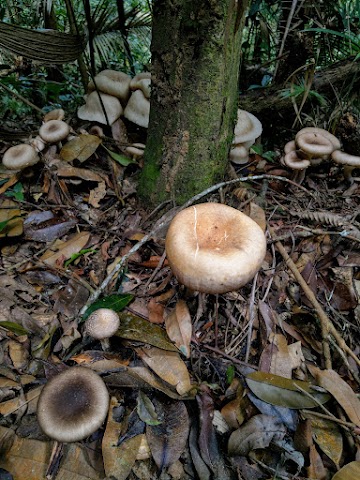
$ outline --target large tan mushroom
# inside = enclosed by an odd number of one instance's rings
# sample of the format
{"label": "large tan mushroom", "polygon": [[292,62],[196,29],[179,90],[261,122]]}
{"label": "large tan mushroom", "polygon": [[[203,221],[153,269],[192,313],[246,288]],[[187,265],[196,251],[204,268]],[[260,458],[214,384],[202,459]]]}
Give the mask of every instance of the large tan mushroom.
{"label": "large tan mushroom", "polygon": [[90,81],[88,85],[88,92],[95,90],[95,82],[99,91],[115,97],[119,98],[122,105],[125,106],[129,98],[130,94],[130,87],[131,77],[125,73],[109,69],[107,69],[100,72],[94,77],[94,81]]}
{"label": "large tan mushroom", "polygon": [[86,98],[86,104],[80,107],[77,112],[79,119],[86,120],[100,123],[106,125],[107,123],[106,119],[99,97],[100,96],[108,118],[109,125],[112,125],[120,116],[123,112],[123,110],[119,99],[113,96],[103,93],[97,94],[99,93],[93,90]]}
{"label": "large tan mushroom", "polygon": [[33,165],[37,163],[40,159],[39,155],[33,146],[26,144],[21,144],[11,147],[4,153],[3,157],[2,162],[5,167],[10,170],[21,170]]}
{"label": "large tan mushroom", "polygon": [[222,204],[212,203],[204,203],[189,207],[179,212],[171,222],[166,238],[165,246],[168,261],[172,270],[178,281],[193,290],[206,293],[218,294],[236,290],[251,280],[260,268],[265,256],[266,248],[266,240],[262,229],[249,217],[236,209]]}
{"label": "large tan mushroom", "polygon": [[249,148],[253,145],[255,141],[262,133],[262,123],[252,114],[244,110],[238,109],[237,114],[237,122],[234,129],[234,137],[231,148],[229,158],[233,163],[242,164],[247,163],[249,159]]}
{"label": "large tan mushroom", "polygon": [[148,129],[150,110],[150,101],[145,96],[142,90],[138,89],[133,92],[125,108],[124,113],[125,118],[126,118],[137,125]]}

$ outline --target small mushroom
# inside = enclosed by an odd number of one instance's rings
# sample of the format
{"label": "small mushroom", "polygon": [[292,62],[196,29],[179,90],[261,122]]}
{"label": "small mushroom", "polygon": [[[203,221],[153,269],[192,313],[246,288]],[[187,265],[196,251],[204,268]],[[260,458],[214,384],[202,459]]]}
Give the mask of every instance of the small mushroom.
{"label": "small mushroom", "polygon": [[84,329],[84,333],[89,336],[95,339],[100,341],[104,350],[108,350],[110,345],[109,344],[109,338],[113,336],[117,331],[119,327],[120,323],[119,317],[117,313],[111,309],[105,308],[100,308],[91,313],[85,323]]}
{"label": "small mushroom", "polygon": [[90,92],[95,90],[95,84],[99,91],[118,98],[123,106],[125,106],[130,96],[130,87],[131,77],[125,73],[109,69],[107,69],[100,72],[94,77],[94,81],[90,81],[88,85],[88,89]]}
{"label": "small mushroom", "polygon": [[151,73],[149,72],[144,72],[137,75],[131,80],[130,85],[130,89],[133,91],[140,89],[143,93],[146,98],[150,100],[151,88]]}
{"label": "small mushroom", "polygon": [[109,125],[112,125],[120,116],[124,112],[120,102],[118,98],[104,93],[99,93],[93,90],[86,98],[86,104],[79,108],[77,114],[80,119],[85,120],[96,122],[106,125],[107,122],[99,97],[100,96],[108,118]]}
{"label": "small mushroom", "polygon": [[131,160],[137,161],[143,157],[144,155],[145,145],[141,143],[135,143],[125,148],[125,153],[126,153],[133,159]]}
{"label": "small mushroom", "polygon": [[266,254],[266,240],[263,232],[259,225],[246,215],[231,207],[216,203],[204,203],[189,207],[179,212],[172,221],[168,230],[165,243],[166,254],[171,269],[178,281],[193,290],[201,292],[217,294],[236,290],[251,280],[260,268]]}
{"label": "small mushroom", "polygon": [[3,157],[2,162],[5,167],[10,170],[21,170],[33,165],[37,163],[40,159],[38,154],[33,146],[26,144],[21,144],[11,147],[4,153]]}
{"label": "small mushroom", "polygon": [[262,131],[262,125],[260,121],[252,114],[244,110],[238,109],[237,114],[237,122],[235,126],[234,133],[234,138],[232,144],[232,149],[239,147],[245,147],[247,154],[241,153],[240,157],[234,155],[229,159],[234,163],[242,164],[245,163],[249,160],[248,153],[249,155],[249,149],[253,144],[257,138],[261,135]]}
{"label": "small mushroom", "polygon": [[150,110],[150,102],[145,96],[142,90],[138,89],[133,92],[125,108],[124,113],[125,118],[126,118],[137,125],[148,129]]}
{"label": "small mushroom", "polygon": [[337,150],[341,148],[341,145],[339,139],[335,136],[326,130],[321,128],[315,127],[306,127],[302,129],[296,134],[295,141],[296,143],[297,141],[298,136],[299,136],[305,133],[312,133],[318,136],[320,135],[324,137],[329,140],[332,144],[333,146],[333,150]]}
{"label": "small mushroom", "polygon": [[310,132],[300,133],[301,131],[296,135],[295,142],[297,147],[299,151],[299,155],[309,160],[311,165],[316,165],[322,162],[322,160],[329,158],[334,149],[333,143],[325,136],[321,134],[314,132]]}
{"label": "small mushroom", "polygon": [[40,127],[39,132],[40,137],[47,143],[57,143],[63,140],[69,135],[70,131],[70,126],[65,122],[61,120],[48,120]]}
{"label": "small mushroom", "polygon": [[57,441],[66,443],[79,441],[87,437],[100,428],[106,417],[109,405],[109,395],[105,384],[99,375],[86,367],[71,367],[51,379],[44,387],[39,397],[37,409],[37,416],[40,427],[47,436]]}
{"label": "small mushroom", "polygon": [[348,153],[344,152],[340,150],[337,150],[332,153],[331,157],[334,162],[338,164],[343,165],[344,169],[344,175],[345,179],[352,183],[353,183],[355,179],[352,174],[355,169],[360,167],[360,155],[352,155]]}
{"label": "small mushroom", "polygon": [[65,116],[65,112],[64,110],[60,108],[61,109],[55,109],[48,112],[44,115],[43,121],[46,122],[50,120],[63,120]]}

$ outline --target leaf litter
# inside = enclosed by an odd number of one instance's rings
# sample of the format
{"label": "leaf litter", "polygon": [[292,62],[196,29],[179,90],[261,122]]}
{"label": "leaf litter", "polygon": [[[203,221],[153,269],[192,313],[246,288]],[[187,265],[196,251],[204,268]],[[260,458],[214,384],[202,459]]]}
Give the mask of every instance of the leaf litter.
{"label": "leaf litter", "polygon": [[[267,255],[255,282],[218,297],[188,293],[174,280],[164,254],[166,226],[176,212],[169,204],[150,212],[144,210],[136,197],[136,177],[141,166],[127,155],[113,128],[113,138],[89,134],[83,130],[64,145],[48,147],[35,171],[39,176],[1,173],[0,214],[1,269],[0,274],[0,468],[11,473],[15,479],[45,478],[53,443],[41,432],[36,419],[36,401],[53,368],[82,364],[100,373],[112,395],[107,420],[98,432],[82,442],[68,445],[53,477],[70,479],[135,478],[231,479],[265,479],[276,474],[281,478],[357,478],[360,425],[358,357],[360,306],[358,192],[345,192],[341,169],[333,170],[329,178],[309,173],[301,187],[270,177],[274,165],[257,154],[252,154],[252,163],[244,169],[244,181],[222,184],[221,198],[218,187],[204,193],[203,200],[220,201],[243,210],[269,233]],[[110,339],[110,351],[103,352],[99,341],[85,342],[82,333],[84,319],[97,308],[110,308],[118,312],[121,322],[117,335]],[[280,174],[291,180],[289,171],[282,169]]]}

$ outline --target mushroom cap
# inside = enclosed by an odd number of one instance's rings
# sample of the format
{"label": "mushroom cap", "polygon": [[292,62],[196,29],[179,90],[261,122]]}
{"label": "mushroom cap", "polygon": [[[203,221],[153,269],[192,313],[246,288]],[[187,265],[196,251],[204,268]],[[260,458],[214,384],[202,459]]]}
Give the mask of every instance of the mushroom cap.
{"label": "mushroom cap", "polygon": [[165,245],[167,258],[171,268],[178,281],[193,290],[213,294],[229,292],[238,289],[252,279],[261,266],[266,252],[266,241],[264,233],[257,223],[241,212],[231,207],[222,204],[212,203],[204,203],[192,206],[181,211],[175,216],[170,225],[167,233]]}
{"label": "mushroom cap", "polygon": [[99,91],[115,97],[119,98],[122,104],[125,105],[130,97],[130,87],[131,77],[125,73],[109,69],[107,69],[100,72],[95,76],[93,81],[91,80],[88,85],[88,90],[91,91],[95,90],[95,86],[94,82],[95,81],[97,87]]}
{"label": "mushroom cap", "polygon": [[70,131],[70,126],[65,122],[61,120],[57,120],[53,119],[47,121],[40,127],[39,132],[40,137],[46,142],[51,143],[56,143],[64,139],[69,135]]}
{"label": "mushroom cap", "polygon": [[40,427],[47,436],[60,442],[75,442],[85,438],[97,430],[105,420],[109,405],[109,395],[105,384],[99,375],[86,367],[71,367],[51,379],[44,387],[39,397],[37,409],[37,416]]}
{"label": "mushroom cap", "polygon": [[295,143],[300,150],[309,158],[313,157],[318,158],[329,156],[333,152],[334,148],[333,143],[327,138],[323,135],[315,132],[304,132],[304,133],[296,135]]}
{"label": "mushroom cap", "polygon": [[331,157],[334,162],[339,164],[356,167],[360,167],[360,156],[355,156],[339,150],[336,150],[332,153]]}
{"label": "mushroom cap", "polygon": [[95,339],[101,340],[113,336],[119,328],[120,322],[118,314],[114,311],[110,309],[106,308],[100,308],[91,313],[85,323],[84,332],[88,335]]}
{"label": "mushroom cap", "polygon": [[125,148],[125,152],[134,158],[140,158],[144,156],[144,150],[134,146],[135,145],[131,145]]}
{"label": "mushroom cap", "polygon": [[311,164],[309,159],[299,157],[298,152],[295,150],[290,150],[289,152],[284,155],[282,163],[286,166],[294,170],[302,170],[308,168]]}
{"label": "mushroom cap", "polygon": [[260,121],[252,114],[244,110],[238,109],[237,114],[237,122],[235,126],[234,133],[234,138],[233,143],[238,144],[242,143],[244,146],[249,147],[254,143],[255,139],[261,135],[262,131],[262,125]]}
{"label": "mushroom cap", "polygon": [[321,135],[326,138],[332,143],[334,151],[335,150],[341,149],[341,145],[339,139],[335,136],[326,130],[321,128],[315,127],[306,127],[298,131],[295,137],[295,141],[297,144],[297,137],[305,133],[313,133],[317,135]]}
{"label": "mushroom cap", "polygon": [[297,149],[296,144],[294,140],[290,140],[292,141],[287,142],[284,147],[284,153],[286,154]]}
{"label": "mushroom cap", "polygon": [[229,154],[229,160],[234,163],[237,164],[244,164],[248,162],[249,158],[249,149],[244,146],[241,144],[237,145],[231,147]]}
{"label": "mushroom cap", "polygon": [[77,114],[80,119],[85,120],[96,122],[106,125],[107,123],[99,98],[99,94],[100,95],[106,112],[108,117],[109,125],[113,124],[120,116],[123,112],[123,109],[119,100],[119,99],[113,96],[103,93],[98,94],[98,92],[94,91],[87,96],[85,105],[81,106],[78,110]]}
{"label": "mushroom cap", "polygon": [[147,128],[149,123],[150,105],[150,101],[146,98],[141,90],[134,90],[125,108],[124,112],[124,116],[129,120],[138,125],[142,127]]}
{"label": "mushroom cap", "polygon": [[50,120],[63,120],[65,116],[65,112],[63,109],[59,108],[60,109],[55,109],[48,112],[44,115],[43,121],[46,122]]}
{"label": "mushroom cap", "polygon": [[135,77],[131,80],[130,85],[130,89],[134,91],[139,89],[143,91],[144,96],[148,99],[150,98],[151,90],[151,78],[137,78]]}
{"label": "mushroom cap", "polygon": [[2,162],[5,167],[10,170],[21,170],[29,166],[36,164],[40,159],[38,154],[33,146],[26,144],[21,144],[11,147],[4,153],[3,157]]}

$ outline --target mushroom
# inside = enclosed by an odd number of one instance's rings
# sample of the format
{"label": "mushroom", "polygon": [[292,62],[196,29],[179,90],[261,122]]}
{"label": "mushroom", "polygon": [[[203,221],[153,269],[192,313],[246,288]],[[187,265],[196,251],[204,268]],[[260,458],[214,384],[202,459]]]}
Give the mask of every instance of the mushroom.
{"label": "mushroom", "polygon": [[246,150],[246,155],[242,152],[241,156],[237,158],[234,154],[230,159],[232,162],[240,164],[246,163],[248,160],[249,149],[253,144],[257,138],[261,135],[262,131],[262,125],[260,121],[252,114],[244,110],[238,109],[237,114],[237,122],[235,126],[234,133],[234,138],[232,144],[232,149],[239,147],[244,147]]}
{"label": "mushroom", "polygon": [[141,143],[135,143],[125,148],[125,153],[126,153],[131,156],[132,160],[136,161],[140,159],[144,156],[145,145]]}
{"label": "mushroom", "polygon": [[93,90],[86,98],[86,104],[79,108],[77,114],[80,119],[85,120],[96,122],[107,125],[107,122],[99,97],[100,96],[108,118],[109,125],[112,125],[120,116],[124,112],[120,102],[118,98],[104,93],[99,93]]}
{"label": "mushroom", "polygon": [[137,125],[142,127],[147,128],[149,123],[150,105],[150,101],[146,98],[142,90],[138,89],[138,90],[133,91],[124,111],[124,116],[129,120]]}
{"label": "mushroom", "polygon": [[15,146],[11,147],[4,153],[3,157],[2,162],[5,167],[10,170],[20,170],[24,169],[29,166],[36,164],[40,159],[38,154],[33,146],[26,144],[20,144]]}
{"label": "mushroom", "polygon": [[99,91],[115,97],[119,98],[122,105],[126,105],[127,102],[130,96],[130,87],[131,77],[124,73],[109,69],[107,69],[100,72],[94,77],[94,81],[90,81],[88,85],[88,89],[91,93],[91,91],[95,90],[95,84]]}
{"label": "mushroom", "polygon": [[37,409],[37,416],[40,427],[47,436],[59,442],[75,442],[84,439],[97,430],[103,423],[107,414],[109,405],[109,396],[105,382],[93,371],[84,367],[71,367],[51,379],[44,387],[39,397]]}
{"label": "mushroom", "polygon": [[40,127],[39,132],[40,137],[47,143],[57,143],[63,140],[69,135],[70,131],[70,126],[65,122],[61,120],[57,120],[53,119],[47,121]]}
{"label": "mushroom", "polygon": [[335,136],[326,130],[321,128],[315,127],[305,127],[298,132],[295,138],[295,142],[297,143],[297,138],[301,135],[305,134],[306,133],[312,133],[318,136],[320,135],[324,137],[331,142],[333,146],[333,150],[337,150],[341,148],[341,145],[339,139]]}
{"label": "mushroom", "polygon": [[132,91],[140,89],[143,93],[146,98],[148,99],[150,98],[151,90],[151,73],[149,72],[144,72],[137,75],[131,80],[130,84],[130,88]]}
{"label": "mushroom", "polygon": [[46,122],[50,120],[63,120],[65,116],[65,112],[63,109],[59,108],[60,109],[55,109],[48,112],[44,115],[43,121]]}
{"label": "mushroom", "polygon": [[360,167],[360,155],[352,155],[348,153],[344,152],[340,150],[337,150],[332,153],[331,157],[334,162],[338,164],[343,165],[344,169],[344,175],[345,179],[352,183],[353,183],[355,179],[352,175],[353,170]]}
{"label": "mushroom", "polygon": [[266,241],[264,233],[257,223],[241,212],[231,207],[222,204],[212,203],[204,203],[189,207],[181,211],[175,216],[170,225],[166,237],[165,246],[167,258],[172,271],[179,282],[196,291],[217,294],[236,290],[251,280],[260,268],[266,253]]}
{"label": "mushroom", "polygon": [[91,313],[85,323],[84,330],[85,335],[87,335],[95,339],[100,341],[104,350],[108,350],[110,345],[109,344],[109,338],[113,336],[117,331],[119,327],[120,323],[119,317],[117,313],[111,309],[105,308],[100,308]]}

